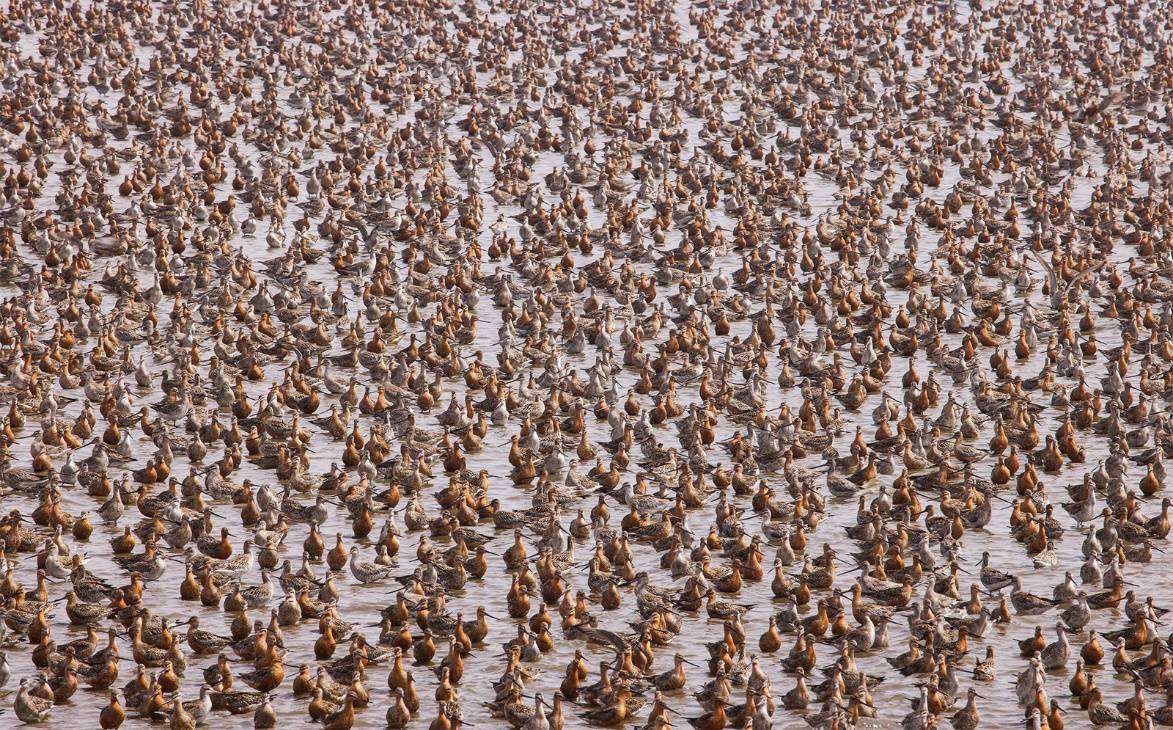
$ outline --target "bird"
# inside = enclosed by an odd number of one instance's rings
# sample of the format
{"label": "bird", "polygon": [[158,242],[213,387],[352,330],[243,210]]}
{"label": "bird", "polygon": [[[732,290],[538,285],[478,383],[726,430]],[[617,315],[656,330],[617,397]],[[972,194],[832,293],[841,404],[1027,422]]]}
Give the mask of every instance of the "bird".
{"label": "bird", "polygon": [[[726,0],[634,12],[623,3],[578,3],[572,13],[521,0],[505,15],[474,3],[360,4],[325,13],[314,3],[13,4],[5,10],[4,123],[0,125],[0,573],[0,687],[27,675],[14,715],[113,728],[141,718],[187,728],[238,713],[267,728],[302,710],[331,729],[373,722],[458,729],[482,699],[494,722],[535,730],[585,725],[811,726],[846,727],[879,720],[917,730],[991,722],[989,701],[957,679],[972,666],[976,690],[1008,671],[1030,728],[1064,724],[1045,677],[1066,666],[1076,634],[1085,637],[1068,689],[1091,719],[1140,726],[1163,717],[1117,683],[1093,684],[1110,640],[1113,669],[1152,689],[1169,677],[1159,632],[1164,592],[1142,578],[1161,566],[1173,500],[1160,500],[1172,452],[1167,401],[1173,363],[1167,98],[1168,31],[1153,0],[1117,13],[1078,3],[893,15],[884,3],[774,9]],[[896,675],[924,675],[911,711],[883,689]],[[576,652],[552,698],[545,681],[570,640]],[[436,672],[433,707],[411,673]],[[115,695],[78,703],[76,684]],[[368,688],[385,680],[385,706]]]}
{"label": "bird", "polygon": [[53,705],[53,700],[30,694],[28,678],[22,678],[19,685],[14,701],[14,714],[23,722],[29,724],[38,724],[48,721]]}
{"label": "bird", "polygon": [[375,563],[359,560],[359,549],[357,545],[350,548],[349,568],[352,575],[358,582],[363,584],[377,582],[386,579],[393,572],[392,568],[381,566]]}

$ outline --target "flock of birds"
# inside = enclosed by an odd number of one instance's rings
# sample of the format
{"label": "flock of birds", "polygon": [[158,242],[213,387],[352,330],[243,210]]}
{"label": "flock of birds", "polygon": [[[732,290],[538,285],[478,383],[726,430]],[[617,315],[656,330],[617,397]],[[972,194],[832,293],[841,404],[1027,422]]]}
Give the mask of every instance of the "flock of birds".
{"label": "flock of birds", "polygon": [[1173,257],[1170,236],[1173,17],[1159,0],[949,0],[911,3],[720,0],[287,1],[11,0],[0,11],[0,593],[2,722],[135,726],[271,728],[307,717],[323,727],[720,728],[997,726],[1146,728],[1173,723],[1168,536],[1167,459],[1173,456]]}

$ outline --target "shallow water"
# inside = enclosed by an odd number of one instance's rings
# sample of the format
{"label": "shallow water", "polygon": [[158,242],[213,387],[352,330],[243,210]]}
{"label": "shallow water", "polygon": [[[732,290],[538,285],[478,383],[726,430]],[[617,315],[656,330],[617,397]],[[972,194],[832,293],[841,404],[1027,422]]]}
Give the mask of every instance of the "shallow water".
{"label": "shallow water", "polygon": [[[995,503],[993,519],[986,530],[966,532],[960,556],[961,565],[974,571],[983,551],[990,551],[995,566],[1021,572],[1024,589],[1049,597],[1052,586],[1061,581],[1065,569],[1079,570],[1082,535],[1067,514],[1057,510],[1056,515],[1069,531],[1055,546],[1060,562],[1055,568],[1032,570],[1021,546],[1009,538],[1008,504]],[[986,645],[994,646],[999,659],[999,679],[978,689],[987,698],[979,703],[984,720],[992,727],[1007,727],[1022,720],[1022,709],[1013,702],[1013,682],[1016,672],[1025,666],[1014,640],[1028,637],[1036,624],[1045,626],[1048,642],[1053,638],[1052,626],[1057,619],[1057,610],[1035,617],[1016,616],[1011,626],[993,626],[984,638],[971,640],[971,655],[958,670],[963,689],[973,683],[969,674],[974,657],[983,657]],[[494,620],[486,646],[467,657],[461,695],[465,720],[478,727],[497,727],[503,723],[490,717],[482,702],[493,698],[489,681],[498,677],[505,663],[498,647],[515,636],[514,621]],[[864,722],[864,726],[895,727],[908,709],[904,697],[914,697],[917,691],[912,682],[890,671],[881,653],[858,657],[860,668],[871,674],[888,678],[873,695],[880,718]],[[165,576],[149,588],[151,611],[178,619],[198,614],[205,629],[226,633],[231,614],[182,602],[178,598],[178,585],[184,574],[177,564],[170,564]],[[313,663],[313,643],[317,639],[316,626],[309,622],[284,629],[289,669],[285,685],[274,693],[282,720],[299,724],[305,721],[305,699],[293,700],[289,684],[298,663]],[[335,582],[342,590],[339,602],[341,616],[362,626],[378,621],[378,610],[387,605],[390,591],[398,585],[390,582],[367,586],[354,586],[348,571],[335,575]],[[502,578],[501,560],[490,555],[490,571],[484,580],[471,581],[463,590],[450,594],[447,607],[453,612],[463,610],[467,616],[482,604],[502,618],[508,581]],[[597,679],[597,662],[609,658],[609,653],[561,638],[557,628],[553,630],[559,646],[540,661],[541,675],[526,686],[527,693],[542,693],[549,699],[561,681],[564,669],[576,649],[584,649],[592,670],[588,683]],[[855,500],[827,497],[827,514],[817,531],[809,533],[808,555],[818,555],[824,542],[829,542],[845,554],[856,547],[844,538],[842,528],[855,522]],[[704,642],[720,635],[721,624],[702,615],[687,618],[688,628],[671,646],[657,650],[657,671],[666,668],[675,650],[701,665],[708,663]],[[765,581],[746,584],[736,601],[756,606],[745,618],[749,648],[756,648],[757,637],[766,628],[769,616],[778,609],[770,593],[768,569]],[[468,470],[485,468],[493,475],[506,475],[510,470],[505,448],[499,448],[519,426],[518,418],[512,418],[507,427],[491,427],[484,451],[468,455]],[[96,529],[88,544],[77,544],[75,549],[88,556],[87,567],[118,585],[126,576],[109,561],[107,539],[121,532],[121,526],[101,526],[95,517]],[[1128,579],[1153,596],[1158,605],[1173,603],[1173,587],[1167,577],[1167,559],[1161,556],[1152,565],[1127,565]],[[1088,451],[1085,465],[1067,464],[1061,474],[1041,477],[1053,502],[1067,500],[1061,486],[1079,481],[1083,474],[1108,454],[1104,443],[1090,437],[1080,441]],[[794,216],[804,225],[813,225],[819,216],[836,208],[837,185],[812,170],[802,179],[809,193],[810,215]],[[500,310],[492,306],[486,293],[477,309],[479,319],[477,340],[466,349],[466,355],[479,348],[491,364],[499,347]],[[90,723],[106,700],[104,694],[79,691],[69,705],[54,708],[53,723]],[[368,669],[368,685],[372,693],[372,705],[360,714],[355,727],[381,727],[386,706],[386,665]],[[315,435],[311,471],[324,474],[340,456],[341,444],[320,433],[305,419],[301,425]],[[429,667],[412,667],[423,706],[413,726],[425,727],[433,715],[435,704],[431,699],[436,680]],[[530,505],[531,490],[514,487],[507,478],[494,478],[490,495],[499,498],[504,509],[524,509]],[[690,668],[689,689],[669,696],[673,709],[689,717],[702,712],[690,694],[708,679],[703,670]],[[844,413],[842,451],[855,426],[862,426],[866,439],[875,431],[869,414],[878,403],[878,396],[871,396],[858,413]],[[933,370],[922,352],[910,363],[898,357],[886,380],[886,391],[898,397],[901,390],[900,379],[910,364],[924,377]],[[517,206],[497,206],[489,196],[482,196],[485,204],[481,242],[486,247],[492,237],[486,225],[504,213],[512,235],[516,235],[517,223],[510,217],[523,209]],[[621,631],[636,617],[633,596],[625,590],[622,609],[599,613],[600,627]],[[1108,701],[1124,700],[1130,693],[1130,683],[1107,668],[1097,671],[1096,680]],[[232,242],[258,263],[281,254],[266,247],[264,224],[254,236],[241,236]],[[798,388],[782,391],[772,379],[767,391],[767,412],[775,414],[784,401],[796,412],[803,400]],[[668,584],[671,578],[658,569],[658,553],[646,546],[635,546],[636,568],[651,573],[656,584]],[[321,528],[329,546],[333,534],[340,531],[347,545],[370,543],[353,539],[344,511],[332,509],[330,520]],[[763,665],[770,677],[775,696],[792,688],[794,678],[782,672],[776,657],[762,657]],[[94,511],[98,505],[80,489],[63,491],[63,508],[73,516],[84,510]],[[297,565],[307,527],[294,522],[280,554]],[[270,484],[279,489],[273,474],[245,461],[232,477],[237,483],[249,478],[255,484]],[[405,533],[398,559],[398,574],[409,574],[414,567],[414,551],[421,533]],[[924,194],[941,202],[960,177],[958,166],[946,160],[942,184]],[[198,671],[215,659],[189,657],[189,668],[184,683],[186,699],[193,699],[198,691]],[[283,367],[273,364],[263,382],[245,383],[250,398],[262,397],[282,377]],[[26,651],[13,649],[8,652],[14,675],[9,688],[20,678],[35,674]],[[1101,318],[1096,333],[1102,351],[1121,344],[1115,324]],[[1096,611],[1091,625],[1101,632],[1124,625],[1124,616],[1116,611]],[[545,152],[532,167],[531,180],[539,181],[557,165],[562,164],[561,155]],[[713,518],[711,507],[690,512],[687,523],[698,536],[704,535]],[[477,528],[481,534],[495,534],[488,548],[501,553],[512,541],[512,531],[494,531],[490,522]],[[448,132],[455,140],[463,134],[456,124],[468,110],[467,103],[446,105]],[[1068,672],[1052,673],[1047,684],[1051,695],[1069,707],[1066,689]],[[31,462],[26,445],[35,426],[29,423],[13,448],[17,466],[27,467]],[[59,609],[53,623],[53,637],[60,643],[84,634],[67,626],[63,610]],[[903,619],[898,619],[890,626],[891,656],[903,650],[908,634]],[[937,234],[923,226],[919,263],[928,268],[937,240]],[[1037,374],[1043,363],[1041,347],[1029,360],[1014,363],[1015,371],[1026,377]],[[231,526],[238,546],[250,534],[233,521],[234,508],[221,504],[215,508],[229,519],[219,523]],[[1074,204],[1085,205],[1097,178],[1080,179],[1071,192]],[[950,389],[961,404],[973,404],[969,388],[952,386],[947,377],[938,376],[943,388],[941,403]],[[1055,433],[1061,415],[1050,407],[1040,414],[1039,434]],[[702,121],[686,116],[690,137],[682,157],[687,159],[698,143]],[[696,36],[688,22],[688,3],[676,2],[676,17],[685,40]],[[779,708],[774,717],[775,727],[806,727],[798,715]],[[581,373],[594,362],[595,354],[590,347],[585,354],[566,356],[567,363]],[[481,148],[480,185],[486,191],[491,184],[492,157]],[[45,185],[44,197],[51,200],[64,164],[58,152],[53,170]],[[21,580],[29,587],[35,585],[35,566],[33,560],[23,560],[15,567]],[[218,713],[213,723],[230,728],[251,726],[250,716],[232,717]],[[36,502],[18,494],[9,494],[3,506],[31,511]],[[424,506],[434,513],[436,505],[429,495],[447,482],[439,467],[431,488],[425,490]],[[123,468],[141,468],[154,450],[149,441],[140,437],[139,459]],[[597,442],[610,439],[608,425],[588,419],[591,438]],[[1104,359],[1085,362],[1089,385],[1104,375]],[[309,270],[320,281],[332,282],[334,274],[326,259]],[[177,451],[171,474],[183,478],[191,468],[185,456]],[[716,262],[715,267],[730,273],[740,265],[740,257],[732,253]],[[628,368],[619,374],[618,389],[622,393],[639,378],[636,372]],[[738,103],[730,101],[724,106],[724,121],[735,124],[741,121]],[[719,206],[710,215],[728,233],[735,223]],[[142,405],[156,401],[160,395],[156,390],[131,388]],[[674,444],[676,435],[672,423],[658,428],[658,438],[666,444]],[[463,381],[447,381],[443,406],[451,393],[463,398]],[[81,400],[76,400],[62,408],[62,417],[70,422],[80,410]],[[1068,719],[1068,727],[1085,727],[1087,715],[1074,709]],[[835,648],[819,645],[820,666],[835,660]],[[836,587],[847,590],[855,577],[842,566]],[[27,33],[20,46],[21,52],[34,52],[38,34]],[[566,727],[583,726],[575,708],[567,705]],[[580,569],[567,576],[570,585],[585,587],[586,572]],[[677,393],[681,404],[696,402],[696,392],[683,386]],[[1102,152],[1093,146],[1091,162],[1093,171],[1103,173]],[[448,162],[446,169],[451,184],[462,192],[465,185]],[[730,335],[745,337],[750,329],[747,321],[733,323]],[[593,227],[602,224],[605,216],[587,199]],[[304,160],[303,169],[334,156],[328,149],[322,149],[314,160]],[[718,434],[718,441],[730,436],[737,427],[723,419]],[[290,238],[294,236],[293,221],[301,216],[291,207],[284,232]],[[434,419],[440,408],[419,418],[420,427],[436,428]],[[778,373],[777,347],[770,351],[768,373]],[[811,319],[803,330],[802,338],[810,340],[818,329]],[[714,449],[709,457],[712,464],[726,463],[724,452]],[[123,664],[119,687],[132,675],[132,664]],[[203,460],[210,465],[220,456],[222,447],[216,447]],[[1036,286],[1028,298],[1038,305],[1046,302]],[[893,477],[881,477],[867,492],[874,496],[881,483],[890,483]],[[981,476],[989,475],[990,461],[983,462],[974,470]],[[901,291],[889,292],[893,307],[904,301]],[[502,23],[509,17],[502,12],[489,14],[491,22]],[[612,521],[616,524],[624,508],[612,504]],[[445,538],[428,538],[442,550],[451,543]],[[803,464],[813,468],[821,463],[820,456],[810,456]],[[756,530],[758,518],[746,515],[747,530]],[[1072,637],[1073,653],[1081,646],[1086,635]],[[902,236],[898,230],[893,236],[893,250],[900,250]],[[159,307],[161,320],[172,305],[165,298]],[[1031,272],[1039,282],[1044,273],[1030,260]],[[364,433],[368,433],[373,420],[363,417],[359,419]],[[129,507],[123,523],[138,518],[137,510]],[[589,556],[590,542],[579,545],[579,557]],[[244,581],[252,585],[260,580],[256,568]],[[680,232],[669,232],[668,246],[680,241]],[[574,258],[580,267],[593,259],[576,253]],[[129,718],[125,728],[145,725],[141,719]],[[946,347],[956,347],[961,338],[946,336]],[[117,198],[117,175],[106,191]],[[894,161],[897,180],[903,180],[904,168]],[[982,446],[991,435],[988,429],[974,443]],[[144,272],[140,275],[143,288],[150,286],[151,277]],[[404,124],[411,117],[410,111],[397,119],[395,125]],[[122,469],[111,467],[111,479],[117,481]],[[236,663],[238,674],[250,669],[247,663]],[[481,268],[488,274],[496,265],[485,261]],[[662,298],[675,291],[673,287],[661,287]],[[158,374],[165,365],[147,360]],[[483,72],[478,80],[486,85],[492,78]],[[1157,512],[1157,502],[1144,508],[1150,514]],[[145,61],[152,53],[144,47],[139,53]],[[1118,250],[1122,264],[1128,248],[1121,246]],[[378,629],[362,629],[373,640]],[[991,138],[995,129],[989,128],[979,136]],[[76,399],[85,397],[78,391],[64,394]],[[912,72],[913,79],[923,76],[923,67]],[[738,498],[736,503],[748,509],[748,499]],[[233,161],[224,157],[231,179]],[[784,638],[783,655],[794,637]],[[799,126],[790,126],[790,135],[798,136]],[[713,343],[719,353],[723,343],[720,337]],[[377,515],[373,537],[377,535],[381,517]],[[8,287],[3,295],[15,295],[18,290]],[[545,191],[546,200],[555,201],[557,196]],[[968,590],[968,581],[962,580],[962,595]],[[1159,698],[1150,696],[1153,707],[1160,705]],[[108,310],[114,298],[107,295],[105,305]],[[99,273],[104,263],[100,260],[93,269]],[[766,551],[766,564],[771,563],[772,551]],[[141,348],[135,351],[135,358],[148,352]],[[352,317],[361,305],[352,302]],[[264,618],[261,611],[252,611],[254,618]],[[958,4],[961,18],[969,12]],[[425,316],[433,310],[430,306],[420,310]],[[933,418],[940,410],[935,408],[926,415]],[[639,265],[639,271],[651,271],[648,265]],[[589,499],[582,504],[587,510],[594,501]],[[600,145],[606,141],[601,133],[596,138]],[[660,334],[662,340],[671,327],[665,327]],[[989,353],[979,355],[984,366]],[[779,132],[785,131],[785,122],[779,122]],[[1022,88],[1021,82],[1015,81],[1014,91]],[[995,175],[996,183],[1005,179],[1004,175]],[[343,656],[344,647],[339,648],[336,658]],[[843,141],[849,142],[846,130],[842,132]],[[396,265],[403,269],[402,260],[395,258]],[[359,386],[365,373],[359,369]],[[281,93],[288,100],[290,88]],[[369,558],[372,552],[367,548],[363,556]],[[440,643],[437,659],[444,654]],[[418,173],[417,180],[422,181],[425,172]],[[1131,284],[1125,271],[1125,287]],[[479,2],[482,11],[491,7]],[[593,256],[602,255],[600,245]],[[91,97],[101,96],[90,88]],[[405,197],[394,202],[403,206]],[[651,400],[643,398],[645,409]],[[261,82],[253,81],[258,92]],[[286,112],[297,113],[289,105]],[[714,563],[723,561],[715,554]],[[796,574],[800,565],[790,568]],[[753,303],[754,312],[761,303]]]}

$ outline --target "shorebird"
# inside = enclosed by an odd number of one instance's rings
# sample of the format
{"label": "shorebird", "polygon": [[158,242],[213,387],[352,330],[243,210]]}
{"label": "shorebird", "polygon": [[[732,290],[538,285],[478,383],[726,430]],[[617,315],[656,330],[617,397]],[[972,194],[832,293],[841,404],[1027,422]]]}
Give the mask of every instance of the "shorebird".
{"label": "shorebird", "polygon": [[391,568],[367,561],[358,560],[359,546],[351,546],[348,565],[352,576],[360,583],[364,584],[377,582],[386,579],[393,572]]}
{"label": "shorebird", "polygon": [[30,694],[28,678],[22,678],[14,702],[14,713],[22,722],[30,724],[38,724],[48,721],[53,705],[53,700]]}
{"label": "shorebird", "polygon": [[[1069,659],[1071,632],[1088,632],[1070,691],[1097,718],[1140,725],[1161,715],[1093,683],[1108,638],[1114,666],[1143,685],[1162,686],[1167,656],[1128,657],[1153,643],[1165,594],[1138,578],[1137,563],[1161,568],[1172,500],[1161,499],[1170,450],[1172,279],[1167,32],[1160,3],[1142,0],[1122,11],[1082,5],[983,3],[979,13],[911,13],[882,4],[760,7],[722,0],[692,6],[579,4],[571,14],[521,0],[505,15],[468,3],[361,4],[341,10],[243,0],[236,3],[15,4],[6,9],[1,81],[13,99],[0,116],[0,493],[0,588],[7,659],[45,671],[22,696],[55,701],[53,721],[117,727],[131,714],[185,728],[234,712],[270,728],[295,707],[333,729],[367,723],[374,668],[388,662],[388,726],[425,716],[436,730],[465,725],[458,690],[466,668],[503,670],[490,705],[495,720],[531,730],[640,719],[657,729],[681,715],[703,728],[785,725],[797,718],[834,728],[901,716],[907,729],[978,724],[975,695],[957,707],[959,666],[992,681],[996,648],[1034,728],[1064,722],[1042,679]],[[858,658],[907,675],[929,673],[911,713],[899,715]],[[583,644],[551,705],[527,687],[567,637]],[[140,669],[103,708],[69,701],[79,681],[105,692],[117,682],[123,638]],[[746,633],[773,654],[798,680],[779,703]],[[706,631],[713,686],[684,672],[690,636]],[[407,651],[441,677],[430,705],[403,664]],[[387,607],[349,600],[347,590],[397,578]],[[522,630],[499,658],[494,638],[501,606]],[[1029,630],[1052,607],[1060,614],[1057,642]],[[890,648],[887,632],[908,618],[908,651]],[[202,607],[181,637],[176,600]],[[658,565],[676,585],[657,587],[639,569]],[[1037,43],[1042,25],[1080,43]],[[701,694],[704,715],[685,711],[682,694]],[[663,688],[645,714],[640,684]],[[562,719],[565,700],[584,703],[580,718]],[[1073,527],[1083,564],[1067,563]],[[196,668],[190,654],[225,653]],[[294,627],[318,621],[311,643]],[[968,663],[979,636],[987,658]],[[282,563],[300,548],[302,570]],[[286,692],[284,666],[300,669]],[[167,560],[185,566],[169,583]]]}

